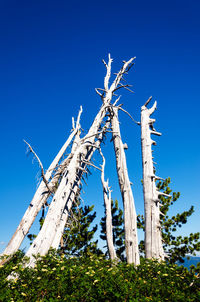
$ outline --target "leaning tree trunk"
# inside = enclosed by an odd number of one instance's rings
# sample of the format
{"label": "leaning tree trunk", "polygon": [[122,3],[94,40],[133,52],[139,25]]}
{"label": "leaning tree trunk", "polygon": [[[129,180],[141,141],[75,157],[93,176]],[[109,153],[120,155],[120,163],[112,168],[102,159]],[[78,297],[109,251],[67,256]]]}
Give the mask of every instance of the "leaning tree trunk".
{"label": "leaning tree trunk", "polygon": [[113,141],[115,153],[118,178],[121,193],[124,207],[124,215],[125,237],[125,245],[127,261],[129,263],[133,263],[137,266],[140,262],[139,251],[138,247],[137,226],[137,217],[134,203],[134,199],[129,178],[128,173],[125,151],[124,150],[124,146],[122,142],[118,117],[118,108],[113,106],[113,112],[111,111],[112,116],[111,119]]}
{"label": "leaning tree trunk", "polygon": [[[104,62],[107,69],[107,73],[104,82],[104,88],[102,93],[99,92],[100,88],[96,90],[99,95],[100,93],[103,104],[92,125],[87,135],[81,139],[63,175],[62,179],[50,205],[43,225],[38,235],[27,252],[26,255],[30,257],[30,266],[34,265],[35,260],[33,256],[36,254],[45,255],[55,240],[57,245],[55,248],[58,248],[66,222],[68,215],[65,215],[65,211],[68,206],[68,203],[72,203],[74,196],[77,192],[80,182],[82,176],[82,172],[88,164],[87,158],[91,156],[96,148],[95,144],[98,139],[99,135],[104,131],[100,129],[103,120],[109,108],[112,97],[118,86],[123,75],[129,70],[134,58],[130,59],[128,62],[124,62],[123,66],[117,75],[109,89],[108,85],[111,73],[111,66],[112,60],[109,55],[108,65]],[[62,224],[62,228],[58,227]],[[56,232],[58,228],[60,232]]]}
{"label": "leaning tree trunk", "polygon": [[[16,252],[27,234],[35,219],[38,213],[46,202],[50,194],[44,180],[42,180],[32,200],[21,221],[10,241],[2,254],[6,255],[10,255]],[[45,174],[45,180],[48,181],[56,168],[57,168],[58,164],[67,148],[79,130],[80,126],[80,117],[82,112],[82,108],[81,106],[77,120],[75,128],[73,122],[73,130],[69,137],[63,146],[58,153]],[[51,183],[55,182],[55,180]]]}
{"label": "leaning tree trunk", "polygon": [[156,132],[153,126],[155,119],[149,118],[155,110],[157,103],[155,102],[151,109],[146,108],[151,99],[150,97],[145,104],[141,109],[141,138],[142,152],[143,174],[143,192],[144,196],[145,218],[145,256],[150,259],[153,258],[160,260],[164,260],[165,256],[162,241],[162,235],[160,221],[160,215],[162,214],[160,211],[159,195],[166,195],[156,189],[155,181],[162,178],[155,176],[153,164],[152,151],[152,145],[156,145],[155,141],[151,140],[151,134],[160,136],[161,133]]}
{"label": "leaning tree trunk", "polygon": [[[61,242],[62,236],[64,231],[65,225],[67,221],[74,201],[76,197],[80,195],[81,188],[80,188],[82,185],[81,180],[83,176],[86,172],[87,175],[87,165],[92,166],[99,169],[99,168],[90,163],[94,151],[93,149],[94,147],[90,147],[88,151],[86,158],[85,156],[86,161],[82,160],[81,168],[79,169],[79,173],[77,173],[77,183],[74,187],[71,193],[70,199],[67,203],[63,212],[58,226],[56,229],[56,233],[52,242],[51,247],[55,249],[58,249],[59,245]],[[99,149],[104,136],[105,135],[108,128],[109,128],[110,122],[111,121],[107,120],[104,126],[103,130],[99,135],[98,139],[95,143],[95,148],[95,149]],[[73,146],[72,149],[73,151]]]}

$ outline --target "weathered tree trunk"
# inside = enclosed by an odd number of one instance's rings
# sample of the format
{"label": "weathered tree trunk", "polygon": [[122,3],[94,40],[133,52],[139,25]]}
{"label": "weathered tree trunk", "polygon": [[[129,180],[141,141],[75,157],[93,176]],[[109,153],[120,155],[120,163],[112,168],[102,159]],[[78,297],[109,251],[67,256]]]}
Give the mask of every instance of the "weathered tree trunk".
{"label": "weathered tree trunk", "polygon": [[106,221],[106,236],[108,251],[111,261],[117,259],[117,257],[114,245],[113,238],[113,230],[112,219],[111,200],[111,191],[108,184],[108,179],[106,182],[104,177],[105,163],[105,159],[101,151],[100,151],[103,161],[102,165],[102,169],[101,178],[103,190],[103,195],[105,207]]}
{"label": "weathered tree trunk", "polygon": [[[40,210],[47,200],[50,195],[50,193],[47,188],[45,182],[42,180],[31,202],[14,234],[11,239],[6,248],[2,254],[6,255],[10,255],[16,252],[20,246],[23,240],[27,234],[37,215]],[[45,174],[45,179],[48,181],[55,170],[65,151],[79,130],[80,126],[80,117],[82,112],[82,108],[81,106],[78,116],[77,120],[76,127],[73,126],[73,130],[69,137],[49,167],[46,173]]]}
{"label": "weathered tree trunk", "polygon": [[[95,146],[89,148],[86,158],[86,162],[82,160],[81,168],[77,176],[79,180],[74,188],[71,193],[70,199],[67,203],[63,212],[58,226],[56,230],[56,233],[53,240],[51,247],[57,250],[61,241],[64,230],[65,225],[68,219],[69,213],[71,210],[73,202],[75,199],[76,195],[80,195],[80,193],[81,179],[84,173],[88,173],[86,171],[87,165],[88,165],[92,164],[90,162],[94,151],[99,148],[103,139],[103,137],[106,133],[107,129],[109,128],[110,122],[106,120],[103,131],[99,134],[98,140],[95,142]],[[72,149],[73,151],[73,146]]]}
{"label": "weathered tree trunk", "polygon": [[[29,249],[26,255],[30,257],[30,266],[35,264],[33,255],[38,254],[45,255],[55,240],[57,246],[60,242],[66,221],[68,215],[65,215],[66,205],[68,208],[68,203],[73,204],[74,196],[77,192],[82,175],[82,171],[87,165],[87,158],[95,151],[96,147],[95,142],[96,144],[95,138],[98,142],[99,135],[103,132],[100,128],[103,120],[108,110],[113,94],[117,88],[123,75],[130,69],[130,65],[134,59],[134,57],[127,62],[125,62],[109,89],[108,85],[111,73],[111,66],[112,60],[109,55],[108,65],[104,62],[107,69],[107,73],[104,82],[103,94],[99,92],[100,88],[96,90],[101,96],[103,104],[92,125],[87,135],[81,139],[74,153],[70,162],[65,171],[61,181],[51,203],[41,230]],[[62,228],[58,226],[62,224]],[[58,228],[60,232],[56,232]]]}
{"label": "weathered tree trunk", "polygon": [[138,247],[137,228],[137,219],[133,195],[127,169],[126,158],[124,148],[121,137],[118,116],[118,108],[113,107],[113,114],[111,118],[111,122],[113,134],[113,141],[115,153],[118,178],[120,188],[124,207],[124,215],[125,237],[125,245],[127,261],[129,263],[133,263],[137,266],[140,262],[139,251]]}
{"label": "weathered tree trunk", "polygon": [[143,190],[144,196],[145,218],[145,256],[150,259],[153,258],[160,260],[164,260],[165,255],[162,243],[162,237],[160,221],[160,206],[158,196],[164,193],[162,193],[157,191],[155,182],[159,177],[155,176],[153,164],[152,151],[152,145],[157,144],[151,138],[151,134],[160,136],[161,133],[156,132],[153,126],[155,119],[150,118],[151,114],[155,111],[157,103],[155,102],[151,109],[146,108],[151,99],[150,97],[145,104],[141,109],[141,138],[142,152],[143,174]]}

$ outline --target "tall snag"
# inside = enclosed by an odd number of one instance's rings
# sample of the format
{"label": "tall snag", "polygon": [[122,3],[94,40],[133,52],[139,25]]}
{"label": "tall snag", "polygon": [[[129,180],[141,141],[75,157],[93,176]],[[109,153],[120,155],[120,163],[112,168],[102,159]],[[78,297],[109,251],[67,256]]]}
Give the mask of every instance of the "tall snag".
{"label": "tall snag", "polygon": [[102,166],[101,180],[103,189],[103,195],[105,208],[106,224],[106,238],[109,256],[111,260],[113,260],[118,259],[116,253],[113,240],[113,229],[112,218],[111,199],[111,191],[108,183],[108,179],[106,182],[104,177],[105,163],[105,159],[100,148],[100,153],[102,157],[103,161]]}
{"label": "tall snag", "polygon": [[[63,146],[60,150],[48,169],[44,176],[44,178],[41,182],[35,194],[20,223],[8,244],[3,253],[5,255],[10,255],[16,252],[19,248],[22,242],[27,234],[35,219],[42,207],[47,201],[51,194],[45,182],[46,181],[50,181],[49,186],[53,190],[58,180],[58,175],[62,172],[64,165],[64,161],[60,167],[59,163],[69,145],[77,134],[80,128],[80,119],[82,111],[82,107],[81,106],[77,119],[76,126],[74,126],[74,121],[72,124],[73,127],[72,132]],[[52,175],[56,173],[55,177],[51,180]],[[57,170],[58,166],[60,170]]]}
{"label": "tall snag", "polygon": [[156,187],[155,181],[162,178],[156,176],[154,170],[153,164],[152,149],[152,145],[156,145],[156,142],[151,139],[151,134],[159,136],[162,135],[154,129],[153,124],[155,121],[155,119],[150,118],[157,106],[156,100],[150,110],[146,107],[152,98],[150,97],[147,101],[144,106],[141,107],[141,137],[142,153],[143,175],[143,192],[144,196],[145,218],[145,254],[146,258],[154,258],[160,260],[164,260],[165,256],[162,241],[162,235],[160,221],[160,215],[163,215],[160,211],[159,195],[170,196],[166,194],[158,191]]}
{"label": "tall snag", "polygon": [[30,266],[34,264],[35,260],[33,256],[39,253],[41,255],[45,255],[51,247],[58,248],[68,216],[68,212],[71,208],[74,199],[79,190],[80,183],[83,175],[86,171],[87,166],[90,165],[90,159],[97,147],[99,140],[101,134],[105,132],[104,128],[101,130],[102,123],[108,111],[112,97],[117,88],[121,88],[120,81],[122,76],[128,72],[133,63],[134,58],[131,58],[129,61],[125,62],[120,70],[117,74],[113,82],[109,88],[109,82],[111,74],[111,66],[112,60],[110,56],[107,65],[104,61],[107,71],[104,81],[104,89],[96,89],[96,91],[101,97],[103,103],[86,136],[79,140],[74,154],[71,154],[71,158],[63,173],[61,180],[50,205],[42,228],[26,254],[30,259]]}
{"label": "tall snag", "polygon": [[121,136],[118,115],[118,107],[113,106],[111,112],[111,119],[112,137],[113,141],[116,160],[116,164],[119,184],[123,202],[124,210],[124,215],[125,237],[125,245],[127,261],[129,263],[133,263],[137,266],[140,262],[139,251],[138,247],[137,228],[137,217],[135,208],[134,199],[128,174],[125,151],[124,150],[125,147],[122,141]]}

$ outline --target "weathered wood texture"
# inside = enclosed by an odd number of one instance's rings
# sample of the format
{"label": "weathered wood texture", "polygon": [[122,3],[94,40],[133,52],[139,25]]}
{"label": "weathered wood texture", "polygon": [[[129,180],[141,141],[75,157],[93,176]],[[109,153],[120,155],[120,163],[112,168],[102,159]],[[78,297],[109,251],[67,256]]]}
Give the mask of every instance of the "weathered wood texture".
{"label": "weathered wood texture", "polygon": [[113,107],[111,112],[112,116],[111,120],[113,141],[116,160],[116,165],[118,177],[119,184],[123,202],[124,210],[124,215],[125,237],[125,246],[127,261],[129,263],[133,263],[137,266],[140,262],[139,251],[138,247],[137,226],[137,217],[135,208],[134,199],[128,174],[125,151],[124,150],[124,145],[122,141],[121,136],[118,115],[118,108]]}
{"label": "weathered wood texture", "polygon": [[144,196],[145,218],[145,256],[150,259],[153,258],[160,260],[164,260],[165,254],[163,249],[161,228],[160,221],[160,205],[158,197],[161,193],[157,191],[156,185],[155,183],[156,179],[160,179],[155,175],[154,171],[152,153],[152,145],[155,145],[155,141],[151,140],[151,134],[156,135],[161,135],[161,133],[156,132],[153,126],[155,119],[150,118],[151,114],[155,111],[157,103],[155,102],[153,106],[149,109],[145,106],[150,102],[151,98],[149,98],[145,105],[141,109],[141,137],[142,153],[143,175],[143,192]]}
{"label": "weathered wood texture", "polygon": [[[68,219],[75,197],[80,195],[81,186],[81,180],[83,176],[86,172],[87,175],[87,166],[88,166],[92,165],[91,160],[93,154],[96,149],[99,149],[100,146],[104,136],[105,135],[110,123],[109,121],[106,121],[104,126],[104,130],[99,133],[98,138],[98,139],[93,146],[88,148],[88,152],[86,158],[85,156],[85,160],[82,160],[81,169],[80,167],[79,172],[77,175],[77,184],[74,188],[71,193],[70,200],[68,201],[62,214],[62,216],[58,226],[56,230],[56,233],[53,240],[51,247],[57,249],[58,249],[64,230],[65,225]],[[73,146],[72,149],[73,151]]]}

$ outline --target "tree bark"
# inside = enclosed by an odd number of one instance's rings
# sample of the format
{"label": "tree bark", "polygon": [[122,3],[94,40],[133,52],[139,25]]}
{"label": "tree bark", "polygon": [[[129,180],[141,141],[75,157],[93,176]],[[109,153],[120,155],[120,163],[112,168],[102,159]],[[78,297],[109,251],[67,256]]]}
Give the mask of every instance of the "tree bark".
{"label": "tree bark", "polygon": [[125,237],[125,245],[127,261],[129,263],[133,263],[137,266],[140,262],[140,259],[138,246],[137,227],[137,219],[135,207],[134,203],[134,199],[128,174],[126,159],[124,148],[121,137],[118,116],[118,108],[113,107],[113,114],[111,120],[114,149],[115,153],[116,161],[117,174],[124,207],[124,215]]}
{"label": "tree bark", "polygon": [[149,259],[154,258],[160,260],[164,260],[165,255],[162,243],[162,237],[160,221],[160,205],[158,197],[159,193],[156,188],[155,180],[160,178],[155,176],[153,164],[152,151],[152,144],[156,144],[151,138],[151,134],[157,135],[161,135],[161,133],[156,132],[153,126],[155,119],[150,118],[151,114],[155,111],[157,103],[155,102],[153,106],[149,109],[145,106],[150,102],[151,98],[150,98],[141,109],[141,138],[142,152],[143,174],[143,192],[144,196],[145,218],[145,256]]}

